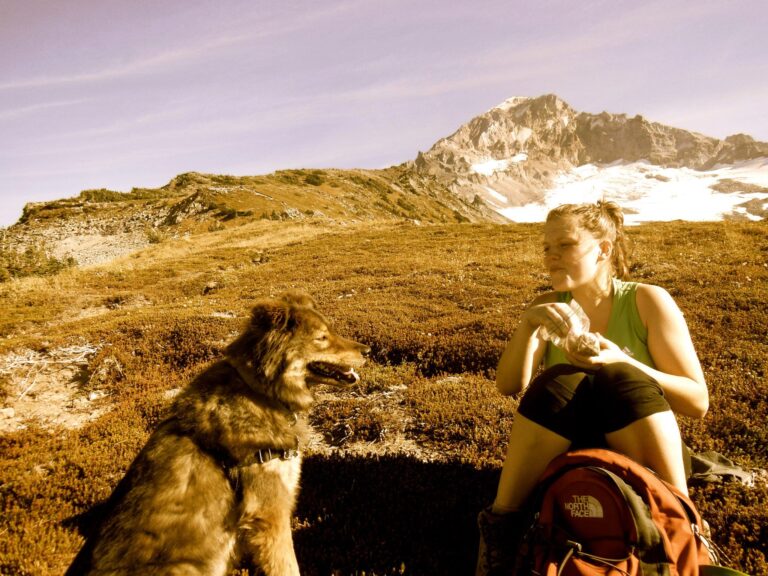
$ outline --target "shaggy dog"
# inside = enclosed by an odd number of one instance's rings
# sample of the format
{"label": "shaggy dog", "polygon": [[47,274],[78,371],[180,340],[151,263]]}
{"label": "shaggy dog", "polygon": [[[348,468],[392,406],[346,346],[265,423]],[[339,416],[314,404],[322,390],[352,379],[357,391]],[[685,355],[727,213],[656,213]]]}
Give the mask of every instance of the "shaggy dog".
{"label": "shaggy dog", "polygon": [[310,384],[352,385],[360,379],[354,370],[363,365],[368,346],[337,336],[306,294],[286,294],[280,299],[257,303],[245,331],[226,348],[226,357],[207,368],[176,398],[168,418],[159,425],[107,502],[105,518],[70,566],[67,575],[224,575],[237,565],[246,565],[270,575],[299,575],[291,534],[291,517],[297,496],[300,470],[300,450],[308,432],[297,415],[307,410],[313,401]]}

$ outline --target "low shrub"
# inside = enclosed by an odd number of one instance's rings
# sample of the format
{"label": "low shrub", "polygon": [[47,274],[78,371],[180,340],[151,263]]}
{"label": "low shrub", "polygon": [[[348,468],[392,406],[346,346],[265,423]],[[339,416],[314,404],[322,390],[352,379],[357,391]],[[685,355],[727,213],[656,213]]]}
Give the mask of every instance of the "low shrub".
{"label": "low shrub", "polygon": [[7,244],[4,240],[0,238],[0,282],[5,282],[13,278],[20,278],[30,276],[48,276],[56,274],[64,269],[71,268],[77,265],[76,260],[70,256],[60,259],[51,255],[45,245],[30,245],[21,251]]}
{"label": "low shrub", "polygon": [[[101,345],[88,363],[86,380],[107,393],[108,413],[77,430],[35,428],[0,435],[0,574],[61,574],[82,541],[81,534],[167,408],[173,393],[216,357],[238,330],[254,300],[290,289],[307,290],[340,333],[370,345],[373,351],[360,384],[346,391],[321,390],[310,418],[324,447],[307,449],[293,534],[303,574],[470,574],[476,552],[475,516],[493,497],[518,399],[501,398],[493,384],[495,365],[525,305],[549,286],[540,259],[540,225],[392,225],[312,229],[299,222],[258,222],[231,234],[208,235],[195,249],[172,251],[172,260],[152,260],[152,251],[126,268],[87,270],[40,281],[5,284],[0,290],[4,334],[20,334],[0,341],[0,350],[52,340],[82,338]],[[637,226],[629,231],[635,245],[634,279],[666,286],[684,312],[710,388],[710,413],[701,421],[679,418],[685,440],[695,451],[716,450],[748,467],[768,468],[766,373],[768,369],[768,231],[763,223],[676,223]],[[692,496],[733,566],[755,576],[768,576],[768,487],[724,483],[693,487]],[[104,309],[99,317],[77,316],[85,299]],[[203,287],[214,277],[222,287],[203,297]],[[131,308],[131,301],[149,301],[145,308]],[[159,254],[169,250],[169,243],[153,248]]]}

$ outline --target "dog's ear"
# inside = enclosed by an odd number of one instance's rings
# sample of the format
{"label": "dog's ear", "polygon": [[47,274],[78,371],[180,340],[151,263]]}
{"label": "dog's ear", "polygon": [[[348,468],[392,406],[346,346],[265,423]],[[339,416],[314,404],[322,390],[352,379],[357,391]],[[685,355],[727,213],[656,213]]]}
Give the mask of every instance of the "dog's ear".
{"label": "dog's ear", "polygon": [[250,321],[250,326],[258,329],[263,332],[275,329],[281,330],[286,328],[289,322],[290,315],[290,311],[288,303],[280,300],[262,302],[258,304],[252,309]]}
{"label": "dog's ear", "polygon": [[298,291],[288,291],[280,295],[280,300],[294,306],[316,309],[317,306],[315,301],[311,296],[304,292]]}
{"label": "dog's ear", "polygon": [[291,314],[289,305],[281,300],[266,300],[256,304],[251,311],[251,315],[243,332],[232,342],[226,348],[226,352],[229,356],[241,358],[249,358],[268,333],[278,333],[285,332],[289,327]]}

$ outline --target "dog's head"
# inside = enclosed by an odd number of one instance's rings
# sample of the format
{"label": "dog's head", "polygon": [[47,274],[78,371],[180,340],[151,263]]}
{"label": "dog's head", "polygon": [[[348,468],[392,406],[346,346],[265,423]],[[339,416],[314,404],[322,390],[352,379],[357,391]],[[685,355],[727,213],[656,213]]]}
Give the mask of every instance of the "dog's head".
{"label": "dog's head", "polygon": [[313,399],[309,386],[316,384],[327,384],[343,386],[355,384],[359,379],[356,370],[366,362],[364,356],[370,350],[367,346],[340,336],[330,326],[327,320],[317,309],[313,299],[304,293],[288,293],[277,299],[260,302],[253,308],[249,322],[242,334],[226,348],[226,353],[231,363],[236,366],[249,385],[261,392],[280,401],[295,410],[303,410],[308,408]]}

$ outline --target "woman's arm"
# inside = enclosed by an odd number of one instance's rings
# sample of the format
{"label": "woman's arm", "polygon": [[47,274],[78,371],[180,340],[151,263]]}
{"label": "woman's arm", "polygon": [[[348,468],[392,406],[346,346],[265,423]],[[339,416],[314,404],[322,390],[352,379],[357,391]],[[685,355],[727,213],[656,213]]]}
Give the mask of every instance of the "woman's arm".
{"label": "woman's arm", "polygon": [[637,288],[637,304],[640,315],[648,329],[648,347],[657,369],[650,373],[660,384],[673,411],[690,416],[700,418],[706,414],[709,406],[709,396],[703,372],[691,338],[687,324],[681,311],[669,293],[661,287],[641,284]]}
{"label": "woman's arm", "polygon": [[[499,391],[503,394],[508,395],[515,394],[523,390],[529,383],[542,360],[547,344],[537,336],[538,328],[547,316],[546,305],[555,303],[557,298],[553,291],[536,297],[522,315],[520,323],[514,332],[500,358],[496,373],[496,384]],[[557,309],[550,312],[557,321]]]}
{"label": "woman's arm", "polygon": [[656,367],[654,369],[626,354],[615,344],[601,336],[601,350],[599,354],[590,358],[567,356],[572,363],[580,366],[593,368],[602,364],[617,362],[628,362],[651,376],[658,381],[672,410],[683,415],[700,418],[706,414],[709,404],[708,390],[698,357],[695,351],[684,316],[670,294],[661,287],[643,284],[639,284],[636,292],[638,312],[648,331],[648,349]]}

